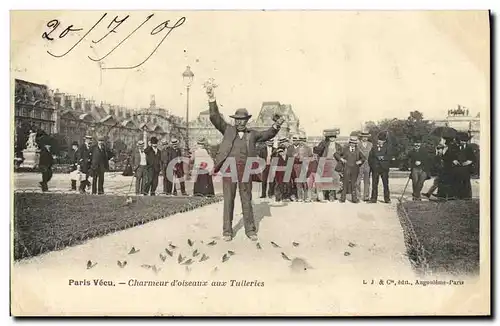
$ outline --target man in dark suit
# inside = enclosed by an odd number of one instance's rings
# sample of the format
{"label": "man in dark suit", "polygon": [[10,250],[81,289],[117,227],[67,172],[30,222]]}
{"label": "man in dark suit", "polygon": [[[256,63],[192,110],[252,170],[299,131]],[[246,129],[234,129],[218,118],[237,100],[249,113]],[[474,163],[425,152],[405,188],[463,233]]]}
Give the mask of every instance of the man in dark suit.
{"label": "man in dark suit", "polygon": [[[176,161],[170,176],[167,175],[167,183],[166,181],[167,189],[167,194],[169,195],[171,194],[175,196],[177,195],[176,179],[182,179],[184,176],[184,171],[183,162],[181,161],[182,155],[181,151],[179,147],[179,140],[175,138],[171,138],[170,147],[168,153],[166,157],[167,159],[165,169],[168,174],[168,169],[166,168],[171,161]],[[180,181],[181,194],[186,197],[187,195],[185,188],[185,181]]]}
{"label": "man in dark suit", "polygon": [[411,170],[410,177],[412,181],[412,187],[413,191],[412,196],[414,201],[421,201],[421,192],[425,181],[430,178],[431,162],[430,156],[426,148],[422,147],[421,141],[418,138],[414,143],[414,147],[412,151],[408,154],[409,164]]}
{"label": "man in dark suit", "polygon": [[162,147],[161,148],[161,172],[163,180],[162,185],[163,183],[163,194],[166,195],[171,194],[172,191],[171,186],[169,189],[168,187],[167,166],[168,168],[170,153],[169,155],[170,149],[170,147],[167,140],[163,139],[161,142]]}
{"label": "man in dark suit", "polygon": [[387,132],[380,132],[378,135],[378,143],[372,147],[369,156],[369,163],[372,174],[372,190],[370,203],[377,203],[378,193],[379,178],[382,179],[384,194],[384,199],[385,203],[390,203],[389,174],[390,163],[392,159],[392,152],[389,144],[387,140]]}
{"label": "man in dark suit", "polygon": [[266,141],[264,146],[262,146],[259,152],[259,156],[266,161],[266,166],[262,174],[262,189],[261,198],[266,198],[266,191],[267,193],[267,197],[271,198],[274,194],[274,180],[268,180],[269,176],[270,166],[273,155],[275,151],[273,144],[273,140]]}
{"label": "man in dark suit", "polygon": [[459,132],[457,136],[457,141],[459,148],[457,160],[459,164],[454,164],[453,173],[455,176],[455,185],[456,195],[457,199],[468,199],[472,198],[471,175],[474,173],[473,168],[476,158],[473,148],[468,144],[470,137],[467,132]]}
{"label": "man in dark suit", "polygon": [[135,149],[132,158],[132,166],[136,180],[135,181],[135,191],[136,195],[142,194],[146,194],[145,186],[148,182],[147,165],[147,161],[146,154],[144,148],[144,141],[140,140],[137,144],[137,149]]}
{"label": "man in dark suit", "polygon": [[90,185],[89,178],[91,170],[90,171],[92,156],[92,146],[91,148],[92,136],[86,136],[84,140],[84,144],[82,144],[78,150],[77,154],[78,164],[81,172],[86,175],[85,179],[80,182],[79,190],[82,194],[86,192],[86,188]]}
{"label": "man in dark suit", "polygon": [[162,164],[161,159],[161,152],[158,146],[158,139],[155,137],[151,137],[150,142],[152,144],[143,151],[146,153],[147,169],[148,177],[148,182],[146,185],[145,193],[150,195],[155,196]]}
{"label": "man in dark suit", "polygon": [[[76,141],[72,143],[72,147],[69,153],[69,159],[71,166],[71,170],[70,172],[76,171],[78,168],[78,158],[77,154],[78,150],[78,141],[77,143]],[[78,180],[71,180],[71,186],[70,190],[72,191],[76,191],[77,181]]]}
{"label": "man in dark suit", "polygon": [[100,136],[98,139],[98,143],[94,146],[92,150],[91,167],[93,180],[92,181],[92,194],[96,194],[96,193],[100,195],[104,194],[104,179],[105,171],[109,170],[109,161],[113,156],[111,152],[107,149],[104,143],[104,137]]}
{"label": "man in dark suit", "polygon": [[42,174],[42,181],[39,183],[43,192],[48,191],[48,183],[51,179],[53,174],[52,169],[53,161],[53,157],[51,151],[50,153],[51,146],[46,137],[42,137],[40,142],[42,145],[40,152],[39,163],[39,168]]}
{"label": "man in dark suit", "polygon": [[274,137],[278,132],[284,120],[280,118],[267,130],[261,132],[247,129],[247,123],[251,116],[246,109],[238,109],[235,114],[231,116],[235,122],[234,126],[227,123],[220,114],[215,97],[213,85],[209,85],[206,87],[209,103],[209,110],[210,120],[217,130],[224,135],[215,159],[214,173],[222,170],[223,174],[229,171],[222,167],[226,161],[235,163],[237,171],[231,170],[231,175],[238,174],[237,181],[230,177],[223,177],[223,190],[224,202],[223,225],[223,240],[230,241],[233,236],[232,224],[236,191],[238,187],[242,206],[245,231],[246,235],[253,241],[257,241],[257,237],[252,205],[252,180],[243,180],[247,158],[257,158],[256,142],[264,142]]}
{"label": "man in dark suit", "polygon": [[351,191],[352,197],[352,203],[359,203],[359,199],[357,197],[357,182],[360,166],[364,163],[366,159],[365,157],[357,146],[358,140],[356,136],[351,136],[349,140],[349,144],[343,148],[341,152],[337,152],[333,155],[340,163],[344,165],[343,170],[344,171],[342,179],[343,185],[340,202],[344,203],[346,199],[346,194],[348,187]]}

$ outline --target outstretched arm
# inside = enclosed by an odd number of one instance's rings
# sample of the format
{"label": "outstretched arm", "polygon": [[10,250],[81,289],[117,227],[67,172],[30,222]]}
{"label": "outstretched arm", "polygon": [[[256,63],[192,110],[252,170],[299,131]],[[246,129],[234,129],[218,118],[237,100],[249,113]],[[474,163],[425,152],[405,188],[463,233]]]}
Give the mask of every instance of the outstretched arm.
{"label": "outstretched arm", "polygon": [[226,122],[222,117],[220,113],[216,102],[214,90],[212,86],[208,86],[206,89],[207,97],[208,95],[209,105],[209,117],[211,122],[217,130],[223,134],[224,134],[227,127],[227,123]]}

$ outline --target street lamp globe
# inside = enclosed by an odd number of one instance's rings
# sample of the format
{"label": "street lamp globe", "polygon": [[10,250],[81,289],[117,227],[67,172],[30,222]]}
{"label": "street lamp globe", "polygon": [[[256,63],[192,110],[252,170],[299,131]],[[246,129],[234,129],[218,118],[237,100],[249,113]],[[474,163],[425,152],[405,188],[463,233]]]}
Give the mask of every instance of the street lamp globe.
{"label": "street lamp globe", "polygon": [[187,66],[185,71],[183,72],[182,77],[183,75],[183,80],[186,87],[190,87],[193,81],[194,77],[194,73],[191,71],[190,66]]}

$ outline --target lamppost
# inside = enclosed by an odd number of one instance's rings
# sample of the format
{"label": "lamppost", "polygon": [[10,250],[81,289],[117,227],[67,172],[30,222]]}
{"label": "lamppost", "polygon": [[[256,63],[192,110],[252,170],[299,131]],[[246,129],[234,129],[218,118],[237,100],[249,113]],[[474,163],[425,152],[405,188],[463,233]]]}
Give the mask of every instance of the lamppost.
{"label": "lamppost", "polygon": [[189,152],[189,91],[194,78],[194,73],[191,71],[190,66],[187,66],[186,69],[183,74],[182,73],[184,83],[186,87],[186,92],[187,96],[186,103],[186,150],[188,154]]}

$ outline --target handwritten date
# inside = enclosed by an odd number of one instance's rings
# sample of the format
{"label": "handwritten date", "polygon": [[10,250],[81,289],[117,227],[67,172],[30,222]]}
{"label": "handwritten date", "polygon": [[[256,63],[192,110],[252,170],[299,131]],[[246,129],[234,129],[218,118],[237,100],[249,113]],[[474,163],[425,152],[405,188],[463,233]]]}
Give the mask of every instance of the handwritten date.
{"label": "handwritten date", "polygon": [[[156,26],[150,31],[150,35],[154,36],[158,34],[164,34],[163,36],[148,56],[141,62],[128,66],[102,67],[102,69],[134,69],[145,63],[155,53],[171,32],[185,23],[186,19],[185,17],[181,17],[174,23],[172,25],[170,20],[164,21]],[[53,42],[57,39],[62,39],[71,33],[79,32],[84,30],[84,28],[78,28],[71,24],[61,31],[58,36],[56,30],[60,30],[61,21],[54,19],[48,22],[46,26],[49,30],[42,33],[42,39]],[[100,62],[106,58],[119,48],[124,42],[130,38],[141,28],[153,18],[154,14],[151,14],[146,17],[144,21],[137,26],[134,30],[123,38],[119,43],[103,56],[99,58],[88,56],[89,59],[96,62]],[[124,17],[115,16],[111,21],[107,27],[108,32],[101,37],[91,42],[94,44],[100,43],[113,33],[117,33],[117,29],[131,16],[129,14]],[[65,52],[60,54],[55,54],[48,50],[47,53],[56,58],[61,58],[67,55],[85,39],[97,26],[103,22],[108,15],[108,13],[104,13],[91,28],[88,29],[82,37]]]}

